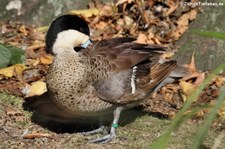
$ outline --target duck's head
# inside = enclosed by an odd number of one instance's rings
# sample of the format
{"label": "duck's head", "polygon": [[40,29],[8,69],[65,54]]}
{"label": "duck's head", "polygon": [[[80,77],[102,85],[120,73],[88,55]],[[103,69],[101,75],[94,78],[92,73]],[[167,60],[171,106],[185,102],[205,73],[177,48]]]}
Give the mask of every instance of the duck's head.
{"label": "duck's head", "polygon": [[55,55],[65,52],[77,52],[73,49],[76,47],[81,47],[86,48],[90,42],[90,38],[89,37],[90,33],[88,25],[84,20],[79,17],[75,15],[64,15],[60,17],[53,21],[48,30],[46,36],[46,42],[47,52],[52,53]]}

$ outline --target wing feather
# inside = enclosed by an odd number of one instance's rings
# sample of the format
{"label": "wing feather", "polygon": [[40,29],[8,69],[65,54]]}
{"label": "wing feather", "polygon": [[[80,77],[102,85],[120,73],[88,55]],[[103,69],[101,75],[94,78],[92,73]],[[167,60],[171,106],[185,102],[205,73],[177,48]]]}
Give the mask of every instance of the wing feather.
{"label": "wing feather", "polygon": [[[93,46],[89,49],[90,53],[90,56],[93,61],[93,65],[97,66],[99,68],[92,71],[96,74],[101,74],[105,73],[108,75],[102,75],[94,78],[98,78],[94,82],[94,86],[98,95],[102,100],[113,103],[122,104],[130,103],[135,102],[142,99],[155,89],[154,88],[164,79],[173,70],[176,65],[175,61],[167,62],[163,64],[157,63],[161,54],[165,51],[164,47],[156,45],[140,44],[132,42],[135,39],[131,38],[117,38],[99,41],[95,42]],[[134,66],[136,66],[135,77],[137,85],[137,89],[133,94],[131,91],[131,84],[132,70]]]}

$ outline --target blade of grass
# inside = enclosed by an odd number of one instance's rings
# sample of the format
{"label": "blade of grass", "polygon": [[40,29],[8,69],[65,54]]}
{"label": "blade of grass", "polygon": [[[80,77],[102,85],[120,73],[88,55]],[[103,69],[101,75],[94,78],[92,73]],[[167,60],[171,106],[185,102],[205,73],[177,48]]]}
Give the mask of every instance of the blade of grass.
{"label": "blade of grass", "polygon": [[225,34],[217,32],[212,31],[198,30],[192,30],[191,33],[203,36],[215,38],[221,39],[225,40]]}
{"label": "blade of grass", "polygon": [[[156,143],[155,146],[151,146],[151,148],[159,149],[166,148],[167,144],[164,144],[169,141],[170,133],[173,133],[171,132],[166,132],[160,139],[160,140],[157,145]],[[200,107],[196,107],[192,109],[189,113],[184,115],[180,120],[180,121],[185,122],[183,121],[187,120],[192,117],[198,112],[203,109],[211,107],[210,105],[204,105]],[[178,125],[177,128],[179,127]]]}
{"label": "blade of grass", "polygon": [[196,90],[190,97],[188,97],[187,101],[184,105],[182,109],[177,113],[175,118],[171,123],[167,132],[160,137],[154,142],[153,143],[150,148],[153,149],[165,149],[168,144],[170,137],[171,133],[178,129],[178,128],[187,118],[184,114],[190,107],[193,102],[197,100],[198,97],[206,86],[212,81],[215,76],[216,75],[220,73],[221,71],[225,69],[225,63],[223,63],[212,72],[204,81]]}
{"label": "blade of grass", "polygon": [[225,86],[223,86],[221,92],[222,93],[217,99],[215,104],[212,108],[210,113],[208,117],[205,121],[203,125],[200,129],[198,133],[197,132],[197,136],[194,140],[194,143],[192,148],[195,149],[199,149],[203,141],[206,136],[206,135],[210,128],[210,126],[213,121],[216,117],[216,116],[218,109],[224,104],[222,104],[225,98]]}

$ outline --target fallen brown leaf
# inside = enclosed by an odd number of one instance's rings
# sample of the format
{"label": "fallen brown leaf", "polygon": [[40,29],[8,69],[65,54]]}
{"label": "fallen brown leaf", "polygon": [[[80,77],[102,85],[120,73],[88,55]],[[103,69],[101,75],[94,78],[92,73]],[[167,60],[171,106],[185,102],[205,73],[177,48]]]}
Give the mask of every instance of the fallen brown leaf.
{"label": "fallen brown leaf", "polygon": [[93,9],[89,9],[77,10],[73,10],[69,12],[69,13],[77,15],[81,15],[87,18],[95,15],[95,16],[99,14],[99,10],[96,8],[91,8]]}
{"label": "fallen brown leaf", "polygon": [[36,66],[40,63],[40,60],[38,59],[26,59],[26,65],[35,67]]}
{"label": "fallen brown leaf", "polygon": [[27,36],[29,32],[26,28],[25,25],[22,25],[19,29],[19,30],[23,35]]}
{"label": "fallen brown leaf", "polygon": [[115,5],[117,6],[123,4],[124,3],[128,3],[129,4],[135,0],[118,0],[118,1]]}
{"label": "fallen brown leaf", "polygon": [[112,6],[108,5],[104,5],[104,6],[100,8],[99,16],[109,16],[113,15],[113,13]]}
{"label": "fallen brown leaf", "polygon": [[3,76],[11,78],[12,77],[16,75],[14,74],[19,74],[26,69],[26,66],[23,64],[17,64],[6,68],[0,69],[0,74],[4,75]]}
{"label": "fallen brown leaf", "polygon": [[139,34],[136,41],[138,43],[146,44],[148,39],[148,38],[145,34],[141,33],[139,33]]}
{"label": "fallen brown leaf", "polygon": [[22,90],[22,92],[25,96],[26,98],[29,97],[42,95],[43,93],[47,92],[47,90],[46,83],[42,81],[37,81],[35,82],[34,82],[30,85],[27,84]]}
{"label": "fallen brown leaf", "polygon": [[22,113],[21,112],[10,107],[6,107],[5,111],[7,115],[12,116],[17,115],[21,115]]}
{"label": "fallen brown leaf", "polygon": [[196,67],[195,60],[195,56],[194,58],[195,53],[193,51],[190,64],[184,65],[184,67],[186,67],[189,71],[189,72],[193,74],[197,72]]}
{"label": "fallen brown leaf", "polygon": [[45,47],[45,43],[37,43],[39,44],[32,45],[27,48],[28,51],[31,51],[36,49],[43,48]]}
{"label": "fallen brown leaf", "polygon": [[104,29],[108,24],[105,22],[102,21],[100,22],[99,23],[95,25],[96,29],[100,30],[104,30]]}
{"label": "fallen brown leaf", "polygon": [[[221,117],[225,118],[225,101],[224,101],[217,112],[217,114]],[[214,100],[209,103],[213,106],[214,106],[216,101],[217,100]]]}
{"label": "fallen brown leaf", "polygon": [[22,136],[24,139],[30,139],[39,138],[43,137],[52,138],[52,135],[45,133],[33,133],[29,134],[26,134]]}
{"label": "fallen brown leaf", "polygon": [[203,72],[201,73],[196,73],[196,82],[195,80],[194,84],[196,87],[200,85],[205,79],[205,73]]}
{"label": "fallen brown leaf", "polygon": [[188,22],[191,21],[195,19],[197,15],[197,11],[198,10],[194,9],[189,12],[184,14],[179,18],[177,22],[178,26],[183,27],[181,26],[186,26],[190,23]]}
{"label": "fallen brown leaf", "polygon": [[132,26],[134,22],[134,21],[131,17],[127,16],[124,16],[124,20],[126,25],[128,28]]}
{"label": "fallen brown leaf", "polygon": [[166,52],[162,54],[164,55],[160,56],[164,59],[171,59],[174,54],[174,52]]}
{"label": "fallen brown leaf", "polygon": [[218,88],[219,87],[220,87],[225,84],[225,77],[223,76],[218,76],[215,80],[215,82]]}
{"label": "fallen brown leaf", "polygon": [[194,9],[189,12],[184,14],[180,17],[176,23],[177,23],[177,27],[176,30],[173,30],[170,35],[172,37],[176,40],[180,38],[179,37],[188,29],[189,20],[190,21],[194,20],[197,16],[197,11],[198,10]]}
{"label": "fallen brown leaf", "polygon": [[169,9],[166,14],[168,16],[172,13],[178,8],[179,4],[179,2],[176,2],[176,3],[173,1],[168,1],[168,4],[170,8]]}
{"label": "fallen brown leaf", "polygon": [[53,58],[55,58],[51,55],[44,55],[40,57],[40,63],[43,64],[47,64],[48,65],[53,63]]}
{"label": "fallen brown leaf", "polygon": [[193,83],[188,82],[181,80],[179,84],[184,94],[184,95],[189,96],[190,95],[195,91],[196,87]]}

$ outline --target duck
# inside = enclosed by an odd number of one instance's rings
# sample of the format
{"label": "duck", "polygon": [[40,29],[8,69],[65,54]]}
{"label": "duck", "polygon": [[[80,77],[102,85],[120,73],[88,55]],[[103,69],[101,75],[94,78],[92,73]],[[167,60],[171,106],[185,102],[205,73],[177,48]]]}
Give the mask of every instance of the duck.
{"label": "duck", "polygon": [[[91,140],[89,141],[93,143],[106,143],[116,138],[116,131],[119,126],[119,119],[122,111],[132,108],[138,105],[152,94],[157,91],[163,86],[176,80],[184,76],[178,69],[178,63],[174,60],[166,60],[161,57],[166,52],[166,48],[160,45],[136,43],[134,37],[116,37],[107,39],[92,41],[90,35],[90,30],[86,21],[77,15],[66,14],[59,17],[52,22],[46,34],[46,51],[54,55],[54,61],[50,66],[46,77],[47,87],[50,97],[58,107],[77,117],[87,118],[86,121],[89,121],[88,117],[95,117],[99,118],[107,114],[113,114],[113,119],[108,134],[102,137]],[[105,126],[101,126],[97,129],[86,132],[83,132],[84,135],[90,135],[101,132]]]}

